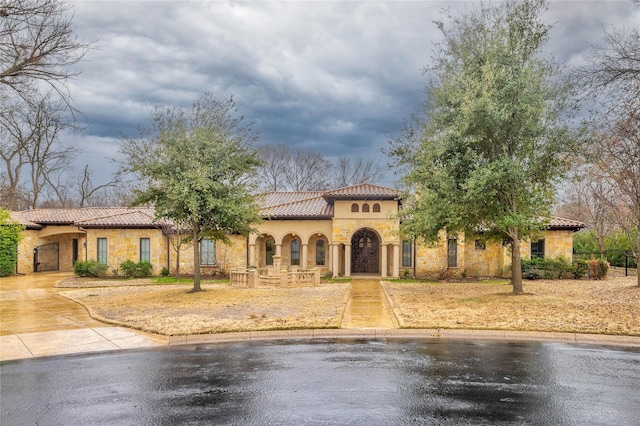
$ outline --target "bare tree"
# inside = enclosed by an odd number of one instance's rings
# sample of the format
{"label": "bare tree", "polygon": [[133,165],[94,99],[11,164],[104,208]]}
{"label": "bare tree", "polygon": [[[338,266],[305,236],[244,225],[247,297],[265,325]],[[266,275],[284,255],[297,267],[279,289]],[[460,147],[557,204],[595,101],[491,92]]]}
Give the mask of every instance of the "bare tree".
{"label": "bare tree", "polygon": [[[74,128],[73,124],[65,119],[63,113],[65,106],[63,101],[53,101],[48,95],[29,104],[23,103],[15,104],[8,114],[5,108],[0,113],[0,156],[3,162],[3,172],[6,168],[7,194],[20,194],[19,198],[3,200],[7,208],[36,208],[40,197],[46,186],[51,184],[49,177],[60,171],[68,169],[71,162],[77,153],[73,146],[62,146],[59,142],[59,135],[65,130]],[[21,198],[27,204],[17,205]],[[23,180],[23,174],[29,176]]]}
{"label": "bare tree", "polygon": [[263,145],[257,150],[262,160],[262,164],[258,169],[258,176],[260,183],[259,188],[265,192],[279,191],[285,189],[285,176],[291,160],[291,151],[286,145]]}
{"label": "bare tree", "polygon": [[597,243],[600,252],[605,253],[605,239],[617,228],[615,224],[616,210],[612,202],[615,197],[615,184],[596,166],[592,164],[585,164],[575,170],[571,180],[571,188],[565,199],[565,203],[560,209],[560,215],[568,216],[585,223],[589,232]]}
{"label": "bare tree", "polygon": [[[635,230],[636,239],[633,254],[637,259],[640,252],[640,194],[640,110],[626,119],[619,122],[610,129],[608,136],[598,144],[598,152],[599,158],[597,165],[602,172],[614,182],[614,193],[610,200],[615,214],[613,217],[617,226],[622,229],[631,241]],[[637,283],[640,287],[640,277]]]}
{"label": "bare tree", "polygon": [[297,147],[292,148],[284,145],[263,145],[259,151],[262,161],[258,174],[261,183],[260,187],[264,191],[306,191],[323,190],[328,187],[329,172],[333,165],[318,152]]}
{"label": "bare tree", "polygon": [[353,159],[346,157],[340,157],[335,167],[335,174],[333,183],[335,187],[343,187],[355,185],[363,183],[374,183],[381,178],[383,173],[380,165],[371,158],[367,159],[360,157]]}
{"label": "bare tree", "polygon": [[331,168],[331,163],[323,157],[320,153],[297,147],[291,148],[291,162],[285,175],[285,180],[289,188],[293,191],[310,191],[323,190],[328,187],[328,179]]}
{"label": "bare tree", "polygon": [[80,73],[70,68],[80,61],[92,45],[79,40],[74,34],[72,23],[71,5],[57,0],[0,0],[0,91],[9,90],[26,102],[30,102],[29,92],[33,87],[35,81],[41,81],[49,85],[69,105],[70,99],[67,84],[68,79]]}
{"label": "bare tree", "polygon": [[[595,163],[604,175],[614,183],[615,196],[610,201],[616,208],[618,226],[624,229],[635,228],[637,234],[635,244],[635,257],[640,251],[640,203],[640,34],[637,27],[630,30],[614,29],[604,33],[604,46],[598,46],[593,48],[588,64],[578,70],[577,75],[585,86],[587,95],[592,96],[597,102],[597,109],[593,115],[591,122],[596,131],[597,139],[592,157]],[[637,285],[640,286],[640,274]]]}

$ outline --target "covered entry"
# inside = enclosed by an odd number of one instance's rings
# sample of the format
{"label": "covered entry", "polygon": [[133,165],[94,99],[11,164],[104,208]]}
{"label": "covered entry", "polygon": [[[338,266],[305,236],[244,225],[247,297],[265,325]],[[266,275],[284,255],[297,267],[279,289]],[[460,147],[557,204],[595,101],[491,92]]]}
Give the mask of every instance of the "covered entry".
{"label": "covered entry", "polygon": [[380,263],[379,265],[380,256],[379,252],[380,246],[380,240],[377,234],[371,229],[365,228],[356,232],[353,236],[351,242],[352,251],[351,252],[351,272],[356,273],[374,273],[376,274],[380,272]]}
{"label": "covered entry", "polygon": [[59,270],[59,242],[54,242],[39,246],[34,249],[34,261],[33,268],[34,272],[55,271]]}

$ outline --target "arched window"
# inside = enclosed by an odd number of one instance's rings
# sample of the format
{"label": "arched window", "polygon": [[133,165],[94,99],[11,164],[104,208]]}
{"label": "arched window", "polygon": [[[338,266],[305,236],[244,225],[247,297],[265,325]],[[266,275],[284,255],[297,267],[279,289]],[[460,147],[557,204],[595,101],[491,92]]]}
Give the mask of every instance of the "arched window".
{"label": "arched window", "polygon": [[324,266],[325,264],[325,244],[324,240],[320,239],[319,238],[316,242],[316,265],[319,266]]}
{"label": "arched window", "polygon": [[293,239],[291,243],[291,265],[300,265],[300,241],[296,239]]}
{"label": "arched window", "polygon": [[273,238],[269,238],[266,240],[265,247],[265,251],[266,255],[265,262],[266,265],[273,265],[273,256],[275,253],[275,242]]}
{"label": "arched window", "polygon": [[359,207],[357,203],[353,203],[351,207],[351,212],[359,212]]}
{"label": "arched window", "polygon": [[368,213],[370,211],[370,207],[368,203],[364,203],[362,206],[362,212],[364,212]]}
{"label": "arched window", "polygon": [[376,212],[380,212],[380,205],[378,203],[374,203],[376,204],[373,204],[373,210],[371,211],[378,213]]}

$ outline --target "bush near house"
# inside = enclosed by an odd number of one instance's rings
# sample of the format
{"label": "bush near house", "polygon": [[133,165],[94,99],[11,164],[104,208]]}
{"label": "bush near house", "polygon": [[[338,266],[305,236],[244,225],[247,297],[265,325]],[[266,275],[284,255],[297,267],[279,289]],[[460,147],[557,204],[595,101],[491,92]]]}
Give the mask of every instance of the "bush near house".
{"label": "bush near house", "polygon": [[583,278],[588,275],[589,279],[601,279],[605,277],[608,271],[609,265],[605,260],[599,259],[593,259],[589,261],[583,260],[579,260],[572,262],[564,257],[560,256],[553,259],[540,258],[522,259],[522,268],[523,278],[532,280],[539,279],[566,279],[570,278],[579,279]]}
{"label": "bush near house", "polygon": [[7,276],[14,273],[18,256],[18,244],[21,238],[21,232],[23,228],[21,225],[12,222],[8,211],[0,209],[0,277]]}
{"label": "bush near house", "polygon": [[130,260],[126,260],[120,263],[120,268],[126,278],[140,278],[150,276],[153,267],[151,263],[147,261],[141,261],[137,263]]}
{"label": "bush near house", "polygon": [[107,269],[107,265],[98,262],[94,260],[88,260],[86,261],[77,261],[74,265],[74,273],[81,277],[100,277],[105,276]]}

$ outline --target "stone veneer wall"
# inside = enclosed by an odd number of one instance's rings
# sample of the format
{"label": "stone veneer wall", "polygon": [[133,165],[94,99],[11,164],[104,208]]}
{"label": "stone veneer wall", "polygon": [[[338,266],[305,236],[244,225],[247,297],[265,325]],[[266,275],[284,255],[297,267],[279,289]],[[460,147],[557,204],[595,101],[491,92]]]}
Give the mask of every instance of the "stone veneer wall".
{"label": "stone veneer wall", "polygon": [[112,275],[120,273],[119,268],[120,263],[126,260],[130,260],[137,263],[140,259],[140,238],[150,238],[150,261],[153,266],[153,275],[159,275],[162,269],[167,266],[167,239],[159,229],[87,229],[87,259],[94,260],[97,258],[97,238],[107,238],[107,263],[108,267],[107,274]]}
{"label": "stone veneer wall", "polygon": [[399,226],[397,220],[385,219],[337,219],[333,221],[333,243],[351,243],[350,239],[355,230],[365,228],[375,229],[382,239],[381,244],[399,243]]}
{"label": "stone veneer wall", "polygon": [[33,273],[34,249],[42,245],[56,242],[59,244],[58,263],[60,272],[72,272],[73,268],[72,239],[78,239],[78,260],[84,260],[85,254],[83,243],[85,242],[85,234],[79,232],[76,234],[60,234],[52,235],[43,238],[39,237],[39,231],[35,230],[26,230],[21,233],[23,237],[18,246],[18,258],[17,271],[20,273]]}
{"label": "stone veneer wall", "polygon": [[[215,241],[216,253],[216,265],[211,266],[205,265],[201,265],[201,273],[208,274],[215,272],[221,272],[228,273],[231,268],[242,268],[246,267],[247,251],[247,246],[246,237],[239,235],[229,235],[230,243],[228,245],[220,241]],[[179,268],[180,274],[185,274],[192,275],[194,271],[193,244],[189,244],[181,247],[180,256],[180,266]],[[170,270],[171,274],[175,274],[176,256],[176,251],[172,248],[170,253],[171,265]]]}
{"label": "stone veneer wall", "polygon": [[24,230],[22,233],[22,238],[18,246],[18,254],[17,271],[20,273],[29,273],[33,272],[33,249],[38,246],[37,241],[38,239],[36,230]]}

